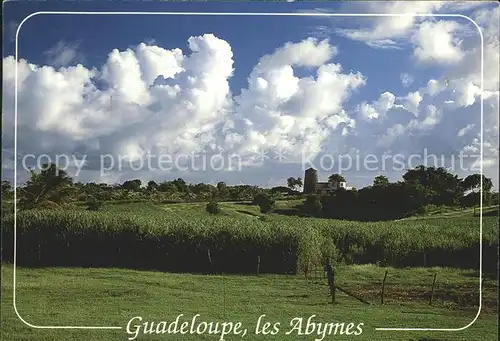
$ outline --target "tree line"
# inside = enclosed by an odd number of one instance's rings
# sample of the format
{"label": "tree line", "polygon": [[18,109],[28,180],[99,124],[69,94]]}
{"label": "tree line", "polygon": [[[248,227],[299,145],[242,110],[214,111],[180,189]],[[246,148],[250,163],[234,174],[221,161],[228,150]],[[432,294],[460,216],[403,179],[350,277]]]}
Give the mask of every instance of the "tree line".
{"label": "tree line", "polygon": [[[265,192],[277,199],[284,196],[301,194],[295,188],[302,186],[301,178],[288,178],[288,187],[280,186],[267,189],[251,185],[235,185],[231,186],[222,181],[214,185],[203,183],[191,184],[180,178],[161,182],[151,181],[144,183],[139,179],[126,180],[122,183],[112,184],[89,182],[74,182],[68,173],[53,164],[44,164],[39,171],[31,170],[29,179],[23,186],[17,187],[18,209],[49,208],[55,208],[69,204],[86,202],[90,209],[98,209],[104,202],[119,201],[143,201],[147,200],[159,202],[177,202],[210,201],[214,200],[221,201],[251,201],[260,193]],[[13,197],[12,185],[6,180],[2,180],[2,198],[9,200]]]}
{"label": "tree line", "polygon": [[[202,183],[191,184],[180,178],[159,182],[151,181],[144,183],[139,179],[128,180],[117,184],[74,182],[68,173],[53,164],[46,164],[38,172],[30,169],[30,179],[22,186],[17,188],[18,206],[20,210],[38,208],[53,208],[76,203],[86,203],[89,210],[98,210],[104,202],[119,201],[191,202],[195,201],[210,202],[207,211],[218,214],[217,201],[249,201],[260,206],[261,213],[268,213],[274,209],[275,201],[285,197],[306,198],[299,208],[301,214],[331,218],[359,220],[378,220],[395,219],[423,212],[428,205],[441,206],[470,207],[480,205],[480,186],[482,178],[483,204],[498,204],[498,193],[492,193],[493,184],[490,178],[475,173],[461,179],[444,168],[419,166],[406,172],[401,181],[391,182],[383,175],[375,176],[372,185],[359,189],[348,190],[340,188],[326,195],[314,195],[303,196],[299,190],[303,185],[302,179],[291,177],[287,179],[287,185],[270,188],[248,185],[239,185],[231,186],[222,181],[214,185]],[[5,179],[2,183],[2,198],[7,200],[13,196],[12,187]],[[346,181],[342,174],[332,174],[328,179],[340,181]]]}
{"label": "tree line", "polygon": [[431,167],[419,166],[406,172],[401,181],[391,182],[386,176],[380,175],[375,177],[372,184],[359,190],[346,190],[341,188],[325,196],[309,195],[300,207],[301,212],[308,215],[340,219],[371,221],[397,219],[425,212],[431,206],[443,206],[464,208],[480,205],[481,181],[482,178],[483,205],[498,205],[498,193],[491,192],[493,185],[491,179],[479,174],[471,174],[462,179],[441,167]]}

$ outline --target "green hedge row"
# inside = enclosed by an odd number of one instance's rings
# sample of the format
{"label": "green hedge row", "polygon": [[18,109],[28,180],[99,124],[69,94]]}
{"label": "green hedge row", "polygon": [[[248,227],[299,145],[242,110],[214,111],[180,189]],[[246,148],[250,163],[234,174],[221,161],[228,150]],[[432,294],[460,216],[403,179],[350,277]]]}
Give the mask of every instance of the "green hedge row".
{"label": "green hedge row", "polygon": [[[276,216],[269,216],[264,219],[240,219],[227,216],[212,216],[194,215],[186,219],[169,215],[167,211],[130,214],[117,212],[61,211],[42,210],[20,212],[17,216],[17,261],[20,266],[59,266],[116,267],[157,270],[176,272],[231,273],[255,273],[260,258],[260,273],[292,274],[305,271],[313,265],[320,266],[327,258],[350,263],[375,263],[394,266],[447,266],[465,268],[479,268],[479,219],[472,217],[429,219],[368,223],[322,219]],[[498,241],[498,220],[494,217],[484,217],[483,222],[483,268],[487,271],[495,271],[497,267]],[[13,217],[10,213],[2,218],[3,259],[8,262],[13,261]]]}
{"label": "green hedge row", "polygon": [[[17,264],[27,266],[72,266],[95,267],[118,267],[170,271],[174,272],[237,273],[256,273],[259,258],[259,272],[291,274],[298,272],[300,265],[321,257],[321,251],[319,233],[313,229],[287,227],[279,224],[262,222],[257,219],[251,223],[229,217],[194,217],[188,220],[172,219],[166,215],[145,216],[134,217],[116,213],[100,212],[25,211],[17,214]],[[13,261],[13,243],[7,242],[13,239],[13,215],[7,215],[2,220],[2,229],[4,241],[4,261]]]}

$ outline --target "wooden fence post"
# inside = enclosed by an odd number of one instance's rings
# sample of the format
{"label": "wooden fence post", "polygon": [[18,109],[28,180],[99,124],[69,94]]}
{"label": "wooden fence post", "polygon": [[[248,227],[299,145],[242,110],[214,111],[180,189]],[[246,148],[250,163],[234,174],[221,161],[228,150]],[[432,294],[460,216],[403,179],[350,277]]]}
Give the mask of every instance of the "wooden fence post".
{"label": "wooden fence post", "polygon": [[327,271],[328,280],[328,284],[329,284],[332,301],[332,304],[336,303],[335,302],[335,293],[336,289],[335,284],[335,280],[334,271],[331,265],[329,264],[328,263],[325,267],[326,273]]}
{"label": "wooden fence post", "polygon": [[214,271],[213,266],[211,255],[211,252],[209,247],[207,250],[207,254],[209,266],[209,273],[212,274],[213,274]]}
{"label": "wooden fence post", "polygon": [[433,296],[434,296],[435,285],[437,274],[436,272],[434,275],[432,286],[432,288],[431,295],[429,301],[429,305],[432,305]]}
{"label": "wooden fence post", "polygon": [[332,269],[332,285],[331,289],[332,293],[332,304],[334,304],[336,300],[336,290],[335,277],[333,267]]}
{"label": "wooden fence post", "polygon": [[388,272],[388,270],[386,270],[385,273],[382,284],[381,297],[381,302],[382,306],[384,304],[384,300],[385,286],[387,276]]}
{"label": "wooden fence post", "polygon": [[260,273],[260,261],[261,263],[260,255],[258,255],[257,258],[257,266],[256,273],[258,277]]}

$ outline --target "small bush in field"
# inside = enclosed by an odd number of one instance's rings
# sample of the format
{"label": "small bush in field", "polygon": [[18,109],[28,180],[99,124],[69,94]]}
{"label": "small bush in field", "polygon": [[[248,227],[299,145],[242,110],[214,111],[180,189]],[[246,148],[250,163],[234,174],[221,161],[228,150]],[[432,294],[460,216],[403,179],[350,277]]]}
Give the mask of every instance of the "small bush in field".
{"label": "small bush in field", "polygon": [[219,206],[217,201],[215,200],[211,200],[206,206],[206,211],[211,214],[218,214],[222,211],[221,210]]}
{"label": "small bush in field", "polygon": [[260,210],[261,213],[266,214],[264,213],[269,213],[274,207],[275,201],[272,197],[265,193],[258,193],[254,198],[252,203],[259,206]]}
{"label": "small bush in field", "polygon": [[87,210],[92,211],[100,211],[104,203],[102,201],[98,200],[95,198],[91,198],[87,201],[86,206],[87,204]]}

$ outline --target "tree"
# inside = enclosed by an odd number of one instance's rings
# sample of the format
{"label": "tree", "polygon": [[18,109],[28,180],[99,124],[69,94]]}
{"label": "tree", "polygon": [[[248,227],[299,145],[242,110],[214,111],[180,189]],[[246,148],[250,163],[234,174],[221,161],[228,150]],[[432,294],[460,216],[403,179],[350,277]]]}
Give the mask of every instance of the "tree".
{"label": "tree", "polygon": [[253,199],[258,192],[262,191],[262,190],[256,186],[244,185],[235,185],[237,186],[232,186],[228,187],[228,198],[232,200],[253,200]]}
{"label": "tree", "polygon": [[303,186],[303,182],[301,178],[299,176],[297,179],[296,177],[296,181],[295,183],[297,187],[301,187]]}
{"label": "tree", "polygon": [[333,174],[328,177],[329,181],[334,182],[338,182],[336,183],[342,182],[346,182],[346,181],[343,175],[339,174]]}
{"label": "tree", "polygon": [[123,183],[121,187],[126,190],[135,191],[139,191],[141,187],[142,183],[140,179],[136,179],[132,180],[128,180]]}
{"label": "tree", "polygon": [[1,195],[3,199],[8,198],[12,195],[11,188],[10,182],[6,180],[2,180],[1,187]]}
{"label": "tree", "polygon": [[217,201],[215,200],[211,200],[211,201],[207,203],[206,207],[206,211],[211,214],[218,214],[222,211],[221,210],[219,206]]}
{"label": "tree", "polygon": [[216,186],[218,194],[219,197],[222,198],[226,198],[226,197],[228,194],[228,187],[226,183],[222,181],[219,181]]}
{"label": "tree", "polygon": [[73,189],[73,183],[72,179],[65,171],[60,169],[54,164],[43,164],[39,173],[38,173],[31,169],[30,170],[30,178],[20,192],[19,205],[20,209],[29,209],[38,207],[44,204],[54,206],[52,205],[58,206],[66,199],[71,196]]}
{"label": "tree", "polygon": [[360,212],[360,203],[357,191],[350,191],[343,189],[334,192],[329,195],[321,197],[322,211],[322,215],[328,217],[338,219],[345,219],[360,220],[362,217],[362,212]]}
{"label": "tree", "polygon": [[172,182],[179,192],[186,193],[188,192],[188,186],[186,182],[181,178],[178,178],[172,181]]}
{"label": "tree", "polygon": [[386,176],[380,175],[378,176],[376,176],[373,181],[373,186],[384,187],[388,185],[389,184],[389,180]]}
{"label": "tree", "polygon": [[147,190],[151,192],[154,191],[156,191],[158,188],[158,184],[154,181],[152,180],[147,183]]}
{"label": "tree", "polygon": [[273,187],[268,191],[273,194],[276,193],[285,193],[289,194],[291,191],[292,190],[288,187],[280,186],[275,186],[277,187]]}
{"label": "tree", "polygon": [[499,192],[493,192],[491,195],[491,204],[494,205],[499,205]]}
{"label": "tree", "polygon": [[218,182],[216,186],[219,191],[223,191],[227,189],[227,184],[223,181],[219,181],[221,182]]}
{"label": "tree", "polygon": [[299,176],[299,178],[290,177],[287,179],[287,183],[288,187],[292,190],[294,190],[298,187],[301,187],[303,184],[302,180]]}
{"label": "tree", "polygon": [[481,179],[482,181],[482,189],[483,201],[487,204],[491,204],[492,198],[491,190],[493,186],[491,179],[484,176],[480,174],[472,174],[461,180],[460,186],[464,192],[470,192],[466,196],[462,198],[461,202],[462,206],[472,206],[480,204],[480,197]]}
{"label": "tree", "polygon": [[483,193],[486,192],[490,192],[493,186],[491,179],[486,177],[486,176],[479,174],[471,174],[465,178],[461,181],[461,185],[464,191],[479,191],[481,184],[481,177],[482,179],[482,187]]}
{"label": "tree", "polygon": [[471,191],[471,192],[461,198],[460,203],[462,207],[471,207],[476,206],[480,204],[480,194],[479,192]]}
{"label": "tree", "polygon": [[427,193],[432,194],[430,197],[430,203],[437,205],[457,205],[464,192],[461,183],[461,181],[458,176],[450,173],[443,167],[426,167],[422,165],[407,171],[403,176],[404,182],[409,183],[416,182],[422,185],[426,189]]}
{"label": "tree", "polygon": [[271,198],[268,194],[262,192],[257,194],[256,194],[253,200],[253,204],[255,204],[259,206],[261,214],[262,213],[266,213],[270,212],[273,208],[275,203],[275,200]]}
{"label": "tree", "polygon": [[216,192],[217,190],[214,186],[207,184],[201,183],[199,183],[195,185],[194,186],[190,185],[190,190],[193,194],[195,199],[201,200],[205,200],[214,198],[216,196]]}
{"label": "tree", "polygon": [[158,191],[163,192],[170,194],[177,192],[177,186],[172,182],[168,181],[164,181],[158,185]]}

